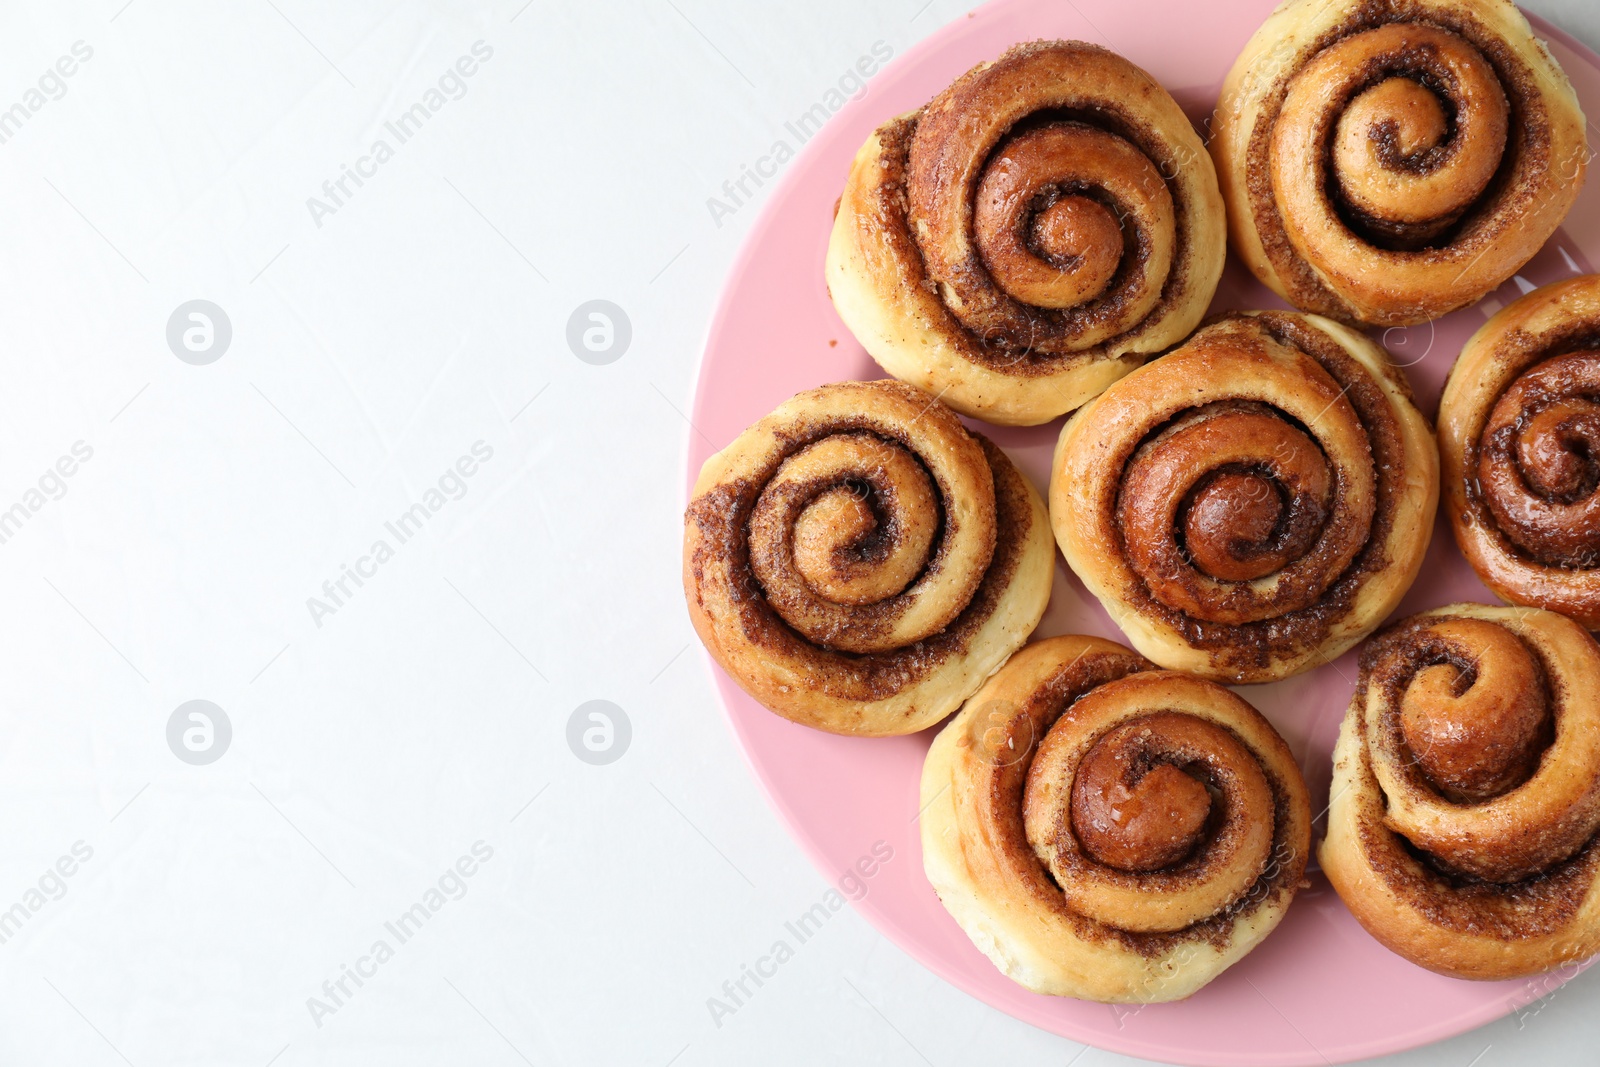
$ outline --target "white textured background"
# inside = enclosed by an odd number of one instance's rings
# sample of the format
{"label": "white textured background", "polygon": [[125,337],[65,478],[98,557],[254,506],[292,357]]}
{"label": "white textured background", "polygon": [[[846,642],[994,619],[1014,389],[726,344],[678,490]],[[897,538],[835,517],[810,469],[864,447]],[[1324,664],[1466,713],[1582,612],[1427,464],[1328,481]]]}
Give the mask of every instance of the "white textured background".
{"label": "white textured background", "polygon": [[[0,513],[20,502],[29,516],[0,543],[0,912],[21,902],[28,917],[0,946],[0,1065],[385,1064],[1134,1063],[1034,1030],[952,990],[845,910],[735,1016],[715,1026],[705,1004],[826,888],[762,798],[725,726],[681,603],[677,572],[686,410],[707,317],[755,205],[715,224],[704,202],[877,40],[898,53],[965,9],[955,0],[500,2],[106,0],[23,4],[0,6],[0,110],[17,103],[80,40],[93,53],[0,146]],[[1594,1060],[1600,973],[1590,973],[1527,1014],[1388,1062],[1432,1067]],[[305,204],[481,40],[492,52],[453,99],[318,226]],[[494,452],[418,534],[317,625],[305,604],[374,542],[479,440]],[[320,1020],[306,1006],[448,870],[477,844],[492,854],[418,933]],[[568,315],[594,297],[615,301],[632,321],[632,345],[610,366],[581,363],[564,341]],[[208,367],[179,361],[164,338],[172,310],[195,297],[215,301],[232,321],[232,345]],[[588,766],[568,748],[567,718],[592,699],[615,701],[632,721],[632,743],[614,764]],[[191,698],[223,707],[235,736],[219,761],[190,767],[167,748],[168,716]],[[1536,0],[1528,5],[1597,47],[1600,12],[1592,0]],[[93,456],[59,482],[45,474],[80,441]],[[46,875],[74,846],[93,855],[67,879]]]}

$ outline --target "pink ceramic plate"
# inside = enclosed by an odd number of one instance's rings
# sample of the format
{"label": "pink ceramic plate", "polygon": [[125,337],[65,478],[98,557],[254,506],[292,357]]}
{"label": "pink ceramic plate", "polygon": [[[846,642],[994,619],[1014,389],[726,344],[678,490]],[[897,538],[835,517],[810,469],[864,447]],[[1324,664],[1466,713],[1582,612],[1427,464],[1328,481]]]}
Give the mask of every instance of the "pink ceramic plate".
{"label": "pink ceramic plate", "polygon": [[[1130,1009],[1033,995],[1002,977],[945,912],[923,875],[917,824],[919,773],[934,731],[896,739],[847,739],[793,725],[767,712],[714,669],[730,721],[771,800],[826,877],[834,881],[881,839],[895,851],[856,906],[879,930],[943,978],[1002,1011],[1063,1036],[1118,1052],[1197,1065],[1306,1064],[1346,1061],[1408,1049],[1465,1031],[1516,1010],[1550,989],[1549,981],[1482,984],[1439,977],[1395,957],[1365,933],[1318,873],[1275,933],[1248,957],[1187,1002]],[[998,0],[940,30],[886,67],[807,144],[776,188],[738,257],[711,328],[696,396],[689,450],[690,482],[706,457],[792,394],[826,382],[884,376],[837,318],[824,287],[822,266],[834,206],[853,154],[880,121],[923,104],[961,73],[1022,40],[1071,37],[1108,45],[1155,75],[1203,129],[1227,68],[1275,0],[1231,0],[1202,7],[1180,0]],[[1424,408],[1432,415],[1446,373],[1465,339],[1494,311],[1532,287],[1589,270],[1600,254],[1600,183],[1592,180],[1562,230],[1514,281],[1476,306],[1423,326],[1386,331],[1380,339],[1407,370]],[[1351,654],[1306,676],[1240,691],[1272,720],[1299,757],[1314,798],[1327,796],[1333,740],[1351,693],[1356,667]],[[1403,614],[1458,600],[1494,602],[1466,565],[1442,520],[1420,578],[1399,611]],[[1058,557],[1056,591],[1037,636],[1076,632],[1123,638]],[[1600,115],[1600,57],[1535,19],[1590,115]],[[1059,422],[1029,429],[979,428],[1004,447],[1042,491]],[[1284,306],[1231,258],[1213,309]]]}

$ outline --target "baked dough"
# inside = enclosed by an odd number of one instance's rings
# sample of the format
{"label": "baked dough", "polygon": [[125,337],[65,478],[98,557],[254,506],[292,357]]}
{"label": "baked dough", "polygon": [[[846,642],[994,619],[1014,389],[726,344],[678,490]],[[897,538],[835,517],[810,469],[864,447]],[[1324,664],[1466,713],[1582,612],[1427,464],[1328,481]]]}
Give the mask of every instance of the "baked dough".
{"label": "baked dough", "polygon": [[1106,1002],[1151,1003],[1186,998],[1245,955],[1275,927],[1299,887],[1311,845],[1307,791],[1291,752],[1266,720],[1232,691],[1189,675],[1161,670],[1121,645],[1093,637],[1065,636],[1036,641],[1015,655],[940,733],[928,753],[921,782],[923,865],[942,902],[977,947],[1007,976],[1033,992]]}
{"label": "baked dough", "polygon": [[1425,968],[1459,978],[1506,980],[1580,962],[1600,950],[1600,690],[1600,647],[1581,626],[1548,611],[1457,604],[1412,616],[1375,637],[1363,651],[1360,678],[1336,746],[1328,830],[1318,857],[1333,886],[1364,927],[1388,948]]}
{"label": "baked dough", "polygon": [[1047,514],[1037,493],[997,446],[965,429],[956,415],[936,400],[904,383],[841,382],[796,395],[704,464],[685,517],[683,578],[691,619],[707,650],[738,684],[769,709],[802,724],[842,734],[889,735],[920,731],[951,713],[1027,638],[1045,611],[1054,573]]}
{"label": "baked dough", "polygon": [[1600,365],[1600,276],[1587,275],[1537,289],[1498,312],[1464,345],[1441,398],[1439,437],[1446,507],[1458,545],[1484,583],[1505,601],[1560,611],[1592,630],[1600,628]]}
{"label": "baked dough", "polygon": [[1220,277],[1225,251],[1225,221],[1213,166],[1192,126],[1171,96],[1145,72],[1112,52],[1080,41],[1025,43],[966,73],[924,108],[890,121],[875,131],[855,158],[835,218],[826,261],[826,281],[839,315],[872,357],[891,374],[934,394],[961,413],[999,424],[1034,425],[1074,409],[1149,356],[1180,340],[1199,323]]}
{"label": "baked dough", "polygon": [[1228,212],[1231,246],[1258,278],[1295,307],[1346,321],[1391,325],[1419,323],[1472,303],[1510,278],[1544,244],[1568,212],[1583,182],[1587,160],[1585,119],[1564,73],[1510,0],[1293,0],[1280,6],[1252,37],[1225,80],[1213,122],[1211,146]]}
{"label": "baked dough", "polygon": [[1396,606],[1417,575],[1431,535],[1438,493],[1438,460],[1430,425],[1415,407],[1403,375],[1372,340],[1324,318],[1289,312],[1233,313],[1197,332],[1186,344],[1128,375],[1068,420],[1059,439],[1052,471],[1050,506],[1055,533],[1067,562],[1140,652],[1160,665],[1235,684],[1284,678],[1333,659],[1371,632]]}

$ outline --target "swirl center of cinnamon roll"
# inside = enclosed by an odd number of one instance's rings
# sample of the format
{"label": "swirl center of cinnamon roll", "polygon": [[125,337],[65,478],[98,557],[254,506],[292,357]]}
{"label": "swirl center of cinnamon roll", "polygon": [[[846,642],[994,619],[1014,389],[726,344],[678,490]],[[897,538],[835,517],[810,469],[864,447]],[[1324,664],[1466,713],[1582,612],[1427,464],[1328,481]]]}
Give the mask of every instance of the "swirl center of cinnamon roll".
{"label": "swirl center of cinnamon roll", "polygon": [[1517,459],[1530,488],[1544,497],[1563,503],[1572,503],[1593,492],[1600,477],[1595,449],[1600,445],[1600,406],[1585,398],[1559,401],[1528,418],[1524,432],[1517,441]]}
{"label": "swirl center of cinnamon roll", "polygon": [[1585,351],[1556,356],[1538,363],[1516,379],[1490,410],[1484,427],[1478,467],[1478,488],[1506,538],[1543,564],[1589,568],[1600,562],[1600,441],[1600,353]]}
{"label": "swirl center of cinnamon roll", "polygon": [[[1003,292],[1020,304],[1063,310],[1090,303],[1106,294],[1127,253],[1119,213],[1128,213],[1149,226],[1169,232],[1174,224],[1173,203],[1161,176],[1149,159],[1127,142],[1104,131],[1074,122],[1055,122],[1014,135],[1002,145],[983,172],[977,188],[973,218],[974,238],[983,262]],[[1170,262],[1170,248],[1152,266],[1151,284],[1133,294],[1123,314],[1138,319],[1157,304]],[[1149,240],[1141,248],[1136,235],[1133,255],[1151,253]],[[1087,194],[1091,191],[1112,199],[1117,210]],[[977,306],[962,304],[973,314]]]}
{"label": "swirl center of cinnamon roll", "polygon": [[1440,145],[1450,132],[1450,120],[1440,99],[1422,84],[1405,77],[1393,77],[1380,82],[1354,98],[1338,121],[1335,137],[1335,160],[1341,172],[1356,173],[1371,163],[1378,162],[1391,170],[1407,166],[1417,170],[1426,165],[1425,154]]}
{"label": "swirl center of cinnamon roll", "polygon": [[1576,645],[1592,651],[1594,642],[1564,618],[1555,632],[1523,625],[1508,610],[1496,619],[1438,615],[1418,617],[1381,637],[1364,655],[1364,726],[1371,755],[1369,766],[1385,798],[1382,821],[1446,871],[1504,885],[1529,879],[1572,856],[1600,830],[1600,781],[1585,750],[1593,750],[1593,729],[1567,718],[1569,706],[1587,701],[1572,688],[1593,680],[1564,677],[1562,660]]}
{"label": "swirl center of cinnamon roll", "polygon": [[1174,189],[1186,189],[1182,172],[1186,164],[1161,142],[1153,128],[1134,117],[1149,91],[1125,101],[1111,94],[1129,77],[1125,63],[1086,45],[1024,47],[956,82],[920,113],[907,156],[906,207],[925,271],[951,314],[987,345],[1049,359],[1072,356],[1131,332],[1161,307],[1171,279],[1185,283],[1174,266],[1183,254]]}
{"label": "swirl center of cinnamon roll", "polygon": [[1222,581],[1245,582],[1268,576],[1304,554],[1315,540],[1324,517],[1327,486],[1326,468],[1321,465],[1290,472],[1286,479],[1275,478],[1272,471],[1222,471],[1207,479],[1190,496],[1183,514],[1184,544],[1197,567],[1204,573]]}
{"label": "swirl center of cinnamon roll", "polygon": [[[1318,146],[1326,146],[1334,205],[1366,240],[1379,247],[1395,250],[1419,250],[1442,236],[1485,194],[1506,152],[1511,109],[1493,65],[1466,38],[1429,24],[1398,22],[1351,35],[1325,49],[1297,75],[1288,92],[1274,139],[1274,167],[1285,174],[1303,173],[1306,158],[1321,158]],[[1307,234],[1334,221],[1321,217],[1316,197],[1326,195],[1321,189],[1284,189],[1287,221]]]}
{"label": "swirl center of cinnamon roll", "polygon": [[1031,243],[1044,259],[1060,271],[1059,293],[1046,292],[1045,299],[1062,299],[1062,306],[1072,306],[1102,294],[1110,282],[1120,262],[1123,242],[1120,227],[1112,211],[1102,204],[1086,196],[1074,195],[1061,198],[1034,216],[1031,228]]}
{"label": "swirl center of cinnamon roll", "polygon": [[796,567],[812,589],[837,604],[872,604],[903,589],[915,576],[933,535],[931,524],[916,523],[909,538],[896,544],[865,498],[866,488],[852,487],[827,490],[802,511],[794,525],[794,556]]}
{"label": "swirl center of cinnamon roll", "polygon": [[1155,710],[1129,717],[1124,714],[1091,741],[1081,739],[1071,722],[1092,722],[1140,693],[1193,685],[1191,679],[1155,672],[1111,682],[1086,695],[1045,734],[1027,772],[1023,809],[1026,838],[1076,911],[1121,929],[1154,932],[1181,929],[1221,912],[1246,894],[1270,861],[1275,821],[1273,791],[1252,751],[1226,727],[1203,717],[1174,710]]}
{"label": "swirl center of cinnamon roll", "polygon": [[1127,466],[1117,505],[1130,565],[1163,602],[1193,614],[1235,623],[1270,617],[1310,604],[1348,564],[1366,537],[1372,514],[1370,501],[1337,530],[1330,522],[1338,477],[1317,441],[1281,412],[1256,402],[1225,401],[1193,409],[1137,449]]}
{"label": "swirl center of cinnamon roll", "polygon": [[843,432],[820,439],[786,458],[760,493],[750,517],[750,567],[769,605],[783,620],[814,643],[833,649],[864,653],[903,647],[942,630],[964,609],[982,576],[995,546],[992,481],[983,485],[988,495],[958,516],[943,510],[941,494],[925,464],[902,444],[865,432]]}
{"label": "swirl center of cinnamon roll", "polygon": [[1444,641],[1471,649],[1475,658],[1462,662],[1438,663],[1418,671],[1402,694],[1400,728],[1406,747],[1430,786],[1457,803],[1477,803],[1503,794],[1531,777],[1547,739],[1550,717],[1535,664],[1517,637],[1498,625],[1475,620],[1458,620],[1436,625],[1433,632]]}
{"label": "swirl center of cinnamon roll", "polygon": [[1179,864],[1200,843],[1213,806],[1206,784],[1183,768],[1165,762],[1142,768],[1128,757],[1128,735],[1150,727],[1141,723],[1114,729],[1091,749],[1080,765],[1071,796],[1072,827],[1087,854],[1098,863],[1123,871],[1153,871]]}

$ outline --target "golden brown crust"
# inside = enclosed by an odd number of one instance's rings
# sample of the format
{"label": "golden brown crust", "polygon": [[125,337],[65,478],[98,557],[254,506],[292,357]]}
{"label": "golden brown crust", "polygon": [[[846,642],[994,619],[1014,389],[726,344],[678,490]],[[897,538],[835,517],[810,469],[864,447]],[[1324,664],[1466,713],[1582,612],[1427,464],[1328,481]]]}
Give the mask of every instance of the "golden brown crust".
{"label": "golden brown crust", "polygon": [[1441,399],[1439,434],[1445,504],[1458,545],[1484,583],[1507,602],[1545,608],[1566,614],[1591,629],[1600,628],[1600,276],[1587,275],[1537,289],[1498,312],[1468,341],[1450,374]]}
{"label": "golden brown crust", "polygon": [[838,313],[873,357],[890,373],[936,395],[963,413],[1001,424],[1033,425],[1075,408],[1153,353],[1178,341],[1199,322],[1217,284],[1224,258],[1225,224],[1211,160],[1182,110],[1148,74],[1105,49],[1079,41],[1022,44],[965,74],[926,107],[880,126],[857,155],[837,211],[826,263],[827,283]]}
{"label": "golden brown crust", "polygon": [[881,381],[837,383],[794,396],[704,464],[685,517],[684,585],[692,622],[709,652],[737,683],[765,706],[793,721],[831,732],[874,736],[916,732],[947,716],[1028,637],[1048,603],[1054,567],[1046,514],[1037,493],[997,446],[967,432],[953,412],[910,385]]}
{"label": "golden brown crust", "polygon": [[1432,430],[1416,408],[1400,372],[1371,340],[1326,319],[1295,313],[1230,314],[1197,332],[1188,342],[1121,380],[1071,418],[1063,429],[1052,470],[1050,506],[1056,537],[1069,564],[1143,654],[1162,666],[1236,683],[1280,679],[1331,659],[1370,633],[1395,606],[1417,574],[1431,534],[1439,481]]}
{"label": "golden brown crust", "polygon": [[[1322,870],[1362,925],[1391,950],[1428,969],[1456,977],[1488,980],[1519,977],[1582,961],[1600,950],[1600,696],[1593,683],[1600,670],[1600,645],[1574,622],[1550,611],[1457,604],[1413,616],[1378,634],[1362,652],[1361,676],[1335,750],[1328,832],[1318,851]],[[1444,734],[1429,729],[1430,720],[1453,724]]]}
{"label": "golden brown crust", "polygon": [[1214,119],[1211,148],[1228,211],[1231,245],[1258,278],[1296,307],[1346,321],[1395,326],[1421,322],[1474,302],[1514,274],[1554,232],[1578,195],[1587,165],[1585,121],[1569,81],[1510,0],[1288,0],[1252,36],[1225,80]]}
{"label": "golden brown crust", "polygon": [[1299,769],[1287,747],[1263,717],[1229,690],[1191,676],[1160,670],[1122,646],[1093,637],[1067,636],[1038,641],[1017,653],[939,734],[928,754],[921,783],[924,866],[943,904],[977,946],[1010,978],[1034,992],[1108,1002],[1161,1002],[1187,997],[1246,954],[1277,925],[1299,885],[1309,853],[1309,803]]}

